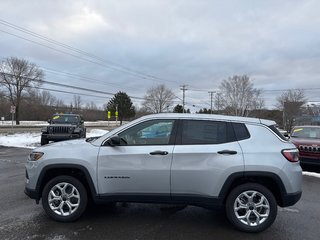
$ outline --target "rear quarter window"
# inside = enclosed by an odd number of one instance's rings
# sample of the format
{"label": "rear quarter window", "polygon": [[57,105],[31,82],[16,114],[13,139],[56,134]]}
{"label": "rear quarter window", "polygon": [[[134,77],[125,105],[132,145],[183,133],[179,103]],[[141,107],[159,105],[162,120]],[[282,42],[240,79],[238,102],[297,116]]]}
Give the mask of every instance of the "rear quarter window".
{"label": "rear quarter window", "polygon": [[234,123],[232,124],[233,126],[236,137],[238,141],[244,140],[250,138],[250,134],[245,124],[243,123]]}
{"label": "rear quarter window", "polygon": [[276,127],[275,125],[271,125],[267,127],[272,130],[278,137],[285,141],[288,141],[288,139],[282,135]]}

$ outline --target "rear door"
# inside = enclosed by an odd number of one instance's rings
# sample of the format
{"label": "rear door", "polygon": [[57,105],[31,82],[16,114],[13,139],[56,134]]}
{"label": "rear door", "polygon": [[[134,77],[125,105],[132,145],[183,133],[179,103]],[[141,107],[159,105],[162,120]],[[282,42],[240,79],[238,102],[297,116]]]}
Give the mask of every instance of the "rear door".
{"label": "rear door", "polygon": [[244,169],[244,162],[241,148],[235,137],[232,124],[228,122],[205,120],[182,120],[180,126],[177,139],[177,145],[175,146],[171,171],[171,195],[174,200],[181,200],[186,197],[202,198],[203,197],[217,197],[227,177],[234,172],[242,172]]}

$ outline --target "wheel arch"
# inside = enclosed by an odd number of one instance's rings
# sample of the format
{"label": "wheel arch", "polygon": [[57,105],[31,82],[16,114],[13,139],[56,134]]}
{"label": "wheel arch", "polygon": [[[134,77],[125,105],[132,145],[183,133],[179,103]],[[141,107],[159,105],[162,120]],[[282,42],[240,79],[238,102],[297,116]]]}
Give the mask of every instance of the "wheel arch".
{"label": "wheel arch", "polygon": [[83,184],[86,189],[88,193],[88,197],[91,197],[94,201],[97,197],[97,192],[96,190],[90,174],[89,172],[84,166],[75,164],[52,164],[54,165],[50,165],[43,168],[39,176],[36,187],[38,195],[38,199],[40,199],[43,190],[45,185],[52,179],[57,176],[66,175],[71,176],[76,178]]}
{"label": "wheel arch", "polygon": [[270,190],[274,196],[279,206],[285,206],[285,197],[287,194],[285,187],[279,176],[275,174],[270,172],[256,171],[251,171],[249,172],[239,172],[231,174],[227,179],[224,184],[219,194],[219,197],[223,202],[225,204],[227,197],[233,188],[240,185],[247,183],[256,183],[260,184],[264,186]]}

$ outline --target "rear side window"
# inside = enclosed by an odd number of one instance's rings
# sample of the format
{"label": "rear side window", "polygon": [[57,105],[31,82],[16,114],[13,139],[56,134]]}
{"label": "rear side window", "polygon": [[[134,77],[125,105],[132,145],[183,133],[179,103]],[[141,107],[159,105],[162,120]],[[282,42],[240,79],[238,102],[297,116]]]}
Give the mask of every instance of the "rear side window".
{"label": "rear side window", "polygon": [[181,143],[182,145],[201,144],[216,144],[225,143],[230,141],[235,140],[230,127],[229,123],[223,122],[214,121],[196,120],[184,120],[182,123],[182,130]]}
{"label": "rear side window", "polygon": [[240,123],[234,123],[232,124],[233,126],[236,137],[238,141],[243,140],[250,138],[250,135],[248,130],[245,125],[246,124]]}

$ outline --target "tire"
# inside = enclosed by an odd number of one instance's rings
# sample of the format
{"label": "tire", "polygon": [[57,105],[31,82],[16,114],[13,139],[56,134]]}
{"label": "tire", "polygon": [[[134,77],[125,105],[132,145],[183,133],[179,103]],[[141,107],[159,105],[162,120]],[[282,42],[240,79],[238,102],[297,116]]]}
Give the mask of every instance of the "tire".
{"label": "tire", "polygon": [[48,216],[57,221],[64,222],[72,222],[80,218],[86,208],[88,200],[87,196],[87,192],[85,188],[81,182],[77,179],[73,177],[69,176],[58,176],[49,181],[45,186],[42,193],[42,204],[44,209]]}
{"label": "tire", "polygon": [[49,142],[50,141],[46,138],[42,136],[41,137],[41,146],[44,145],[48,144]]}
{"label": "tire", "polygon": [[228,196],[226,202],[226,214],[228,219],[232,225],[236,228],[241,231],[248,232],[259,232],[263,231],[269,227],[274,221],[277,215],[277,203],[274,196],[271,191],[262,185],[254,183],[246,183],[238,186],[233,189]]}

